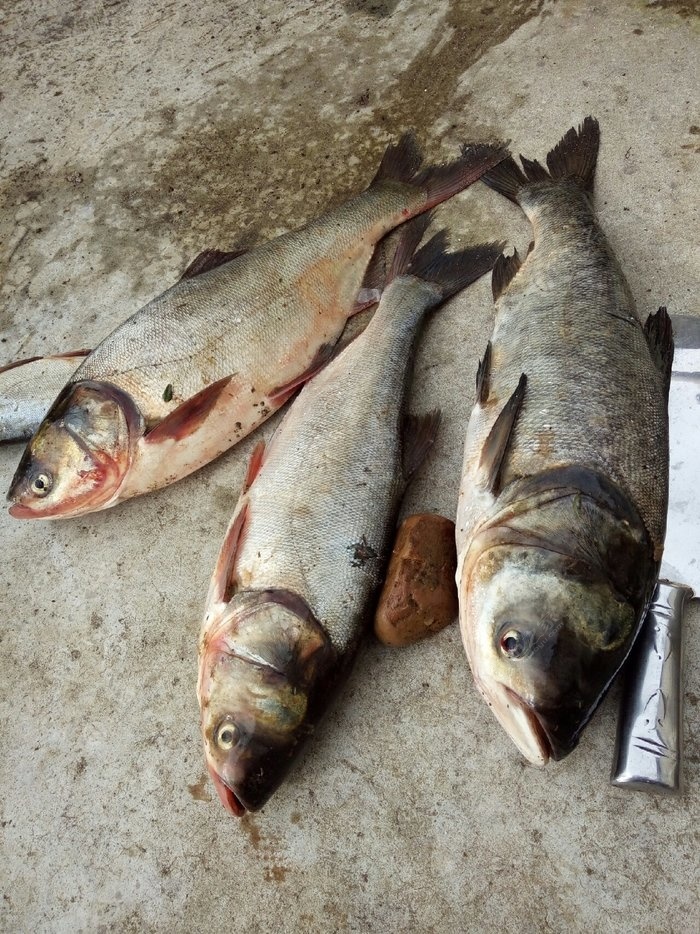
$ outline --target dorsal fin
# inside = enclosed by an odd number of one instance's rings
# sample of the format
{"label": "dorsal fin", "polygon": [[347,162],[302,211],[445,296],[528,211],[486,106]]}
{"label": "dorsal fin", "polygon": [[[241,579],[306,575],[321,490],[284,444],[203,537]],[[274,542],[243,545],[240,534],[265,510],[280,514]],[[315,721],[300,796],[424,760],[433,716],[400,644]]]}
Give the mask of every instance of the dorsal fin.
{"label": "dorsal fin", "polygon": [[527,382],[527,376],[522,373],[518,385],[502,409],[492,427],[482,449],[479,465],[479,481],[481,486],[491,492],[494,496],[498,495],[502,469],[512,433],[524,398]]}
{"label": "dorsal fin", "polygon": [[193,278],[220,266],[247,252],[248,251],[244,249],[227,252],[214,249],[207,249],[198,254],[186,268],[182,274],[179,281]]}
{"label": "dorsal fin", "polygon": [[519,270],[522,264],[516,248],[510,257],[502,253],[498,258],[493,268],[492,279],[492,291],[494,301],[498,300]]}

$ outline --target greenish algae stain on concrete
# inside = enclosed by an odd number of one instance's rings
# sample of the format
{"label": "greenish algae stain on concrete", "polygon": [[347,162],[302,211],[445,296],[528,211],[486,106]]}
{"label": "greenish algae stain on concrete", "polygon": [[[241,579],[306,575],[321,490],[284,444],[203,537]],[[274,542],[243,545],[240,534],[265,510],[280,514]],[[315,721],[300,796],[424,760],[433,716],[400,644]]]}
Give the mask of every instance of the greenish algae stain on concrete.
{"label": "greenish algae stain on concrete", "polygon": [[[396,3],[346,3],[347,17],[330,42],[321,37],[306,48],[293,47],[267,61],[250,79],[219,77],[203,101],[180,110],[171,105],[152,110],[144,119],[142,131],[128,145],[104,149],[97,165],[77,163],[55,170],[47,156],[9,171],[0,188],[5,205],[21,215],[27,233],[0,273],[14,301],[0,309],[0,326],[9,328],[24,301],[44,302],[50,311],[97,277],[128,269],[131,292],[154,296],[174,282],[153,277],[149,260],[162,256],[166,246],[180,253],[182,266],[202,249],[245,247],[302,224],[330,205],[337,204],[369,183],[388,141],[407,128],[414,128],[429,157],[441,159],[448,155],[431,145],[431,127],[454,97],[461,74],[487,50],[504,39],[541,10],[544,0],[477,5],[469,2],[453,2],[426,42],[404,66],[384,74],[381,64]],[[49,232],[57,220],[81,214],[92,221],[88,230],[79,224],[55,246]],[[51,266],[38,276],[21,275],[23,257],[32,247]],[[483,137],[484,129],[458,125],[453,129],[457,138]],[[90,313],[85,323],[97,323],[97,312]],[[121,317],[136,309],[125,304]]]}

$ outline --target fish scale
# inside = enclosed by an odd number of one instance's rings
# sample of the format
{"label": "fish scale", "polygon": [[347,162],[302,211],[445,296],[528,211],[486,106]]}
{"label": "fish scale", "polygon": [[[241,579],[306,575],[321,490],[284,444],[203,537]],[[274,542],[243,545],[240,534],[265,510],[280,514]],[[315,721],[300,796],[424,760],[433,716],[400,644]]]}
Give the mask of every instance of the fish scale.
{"label": "fish scale", "polygon": [[[428,289],[424,300],[416,287],[398,281],[365,332],[306,387],[270,442],[262,469],[248,495],[248,514],[245,538],[235,563],[243,589],[283,587],[303,596],[340,651],[345,651],[357,638],[367,621],[367,602],[377,586],[388,547],[403,481],[400,432],[409,355],[418,323],[433,297]],[[368,550],[375,556],[361,557]]]}

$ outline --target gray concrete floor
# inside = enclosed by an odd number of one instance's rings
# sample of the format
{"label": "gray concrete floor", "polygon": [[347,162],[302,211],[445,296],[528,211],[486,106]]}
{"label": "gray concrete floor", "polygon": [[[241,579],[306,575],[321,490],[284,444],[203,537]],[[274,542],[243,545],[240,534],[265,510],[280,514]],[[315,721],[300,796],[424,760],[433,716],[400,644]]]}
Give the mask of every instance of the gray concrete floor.
{"label": "gray concrete floor", "polygon": [[[195,691],[197,634],[207,581],[240,485],[253,437],[211,467],[161,493],[94,516],[62,523],[20,523],[0,514],[2,619],[0,630],[0,750],[2,931],[651,931],[696,932],[700,924],[700,739],[698,610],[689,619],[686,709],[686,795],[679,800],[649,799],[608,786],[616,710],[614,691],[569,759],[542,772],[527,767],[474,690],[455,626],[423,646],[392,652],[368,641],[349,683],[298,767],[263,812],[235,823],[213,799],[203,766]],[[200,249],[253,243],[300,224],[367,183],[389,138],[413,126],[433,159],[454,154],[461,139],[496,135],[512,138],[515,150],[540,158],[568,127],[590,112],[601,120],[603,139],[597,183],[599,213],[627,273],[641,311],[698,312],[698,5],[694,2],[507,2],[490,5],[424,0],[217,2],[118,0],[14,0],[0,10],[0,136],[2,144],[0,355],[2,359],[91,345],[175,278]],[[492,314],[489,282],[483,281],[454,300],[427,327],[417,363],[414,409],[442,406],[445,424],[436,450],[408,495],[404,510],[455,510],[461,452],[476,363],[488,336]],[[523,247],[530,232],[515,207],[479,185],[440,211],[456,242],[504,236]],[[21,450],[0,449],[0,487],[6,490]]]}

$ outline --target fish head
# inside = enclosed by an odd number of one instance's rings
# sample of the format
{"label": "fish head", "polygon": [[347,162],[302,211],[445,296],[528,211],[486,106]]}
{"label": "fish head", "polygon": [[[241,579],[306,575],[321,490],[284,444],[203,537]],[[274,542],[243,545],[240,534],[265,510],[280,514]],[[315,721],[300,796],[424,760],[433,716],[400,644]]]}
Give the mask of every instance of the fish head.
{"label": "fish head", "polygon": [[335,653],[326,634],[302,599],[289,592],[272,590],[237,593],[215,625],[206,624],[206,633],[200,653],[199,690],[202,730],[207,766],[222,803],[229,812],[239,817],[245,810],[259,810],[278,787],[322,711],[322,704],[328,700],[329,678],[335,667]]}
{"label": "fish head", "polygon": [[551,759],[560,760],[570,753],[628,652],[636,631],[637,617],[635,609],[604,577],[573,572],[570,557],[537,548],[502,545],[482,552],[472,566],[467,587],[461,586],[463,637],[475,681],[492,710],[523,755],[535,765],[543,766]]}
{"label": "fish head", "polygon": [[16,518],[46,518],[74,516],[101,508],[115,495],[128,471],[136,438],[142,433],[143,420],[134,403],[126,393],[111,384],[94,381],[81,381],[65,386],[27,446],[16,471],[7,497],[13,504],[8,511]]}

